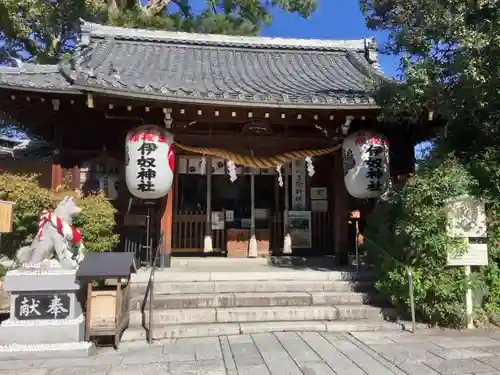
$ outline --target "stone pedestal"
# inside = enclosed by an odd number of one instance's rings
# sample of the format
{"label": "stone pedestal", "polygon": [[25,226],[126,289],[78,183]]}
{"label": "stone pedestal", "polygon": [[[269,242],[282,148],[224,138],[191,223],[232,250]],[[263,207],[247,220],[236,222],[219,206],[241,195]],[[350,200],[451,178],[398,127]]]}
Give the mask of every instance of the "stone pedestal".
{"label": "stone pedestal", "polygon": [[[0,358],[38,357],[88,355],[91,347],[90,343],[84,342],[85,322],[80,301],[81,293],[81,288],[75,277],[76,270],[70,270],[58,268],[22,268],[7,272],[3,286],[5,291],[10,293],[10,318],[0,325]],[[72,353],[64,354],[65,350]]]}

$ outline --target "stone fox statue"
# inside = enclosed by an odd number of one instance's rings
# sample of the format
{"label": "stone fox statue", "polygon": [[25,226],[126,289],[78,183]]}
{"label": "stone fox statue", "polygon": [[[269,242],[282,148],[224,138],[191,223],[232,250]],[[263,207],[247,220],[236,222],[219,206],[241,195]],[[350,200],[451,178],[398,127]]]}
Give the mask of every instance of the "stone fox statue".
{"label": "stone fox statue", "polygon": [[38,230],[37,234],[31,245],[20,248],[16,254],[17,262],[22,265],[27,264],[31,265],[38,264],[47,259],[51,260],[55,252],[57,259],[63,268],[74,268],[76,265],[73,259],[73,252],[71,251],[73,245],[78,246],[78,253],[76,259],[76,263],[80,263],[84,256],[84,249],[80,231],[72,225],[73,217],[79,214],[81,210],[77,205],[73,197],[67,196],[61,201],[53,212],[43,211],[39,221]]}

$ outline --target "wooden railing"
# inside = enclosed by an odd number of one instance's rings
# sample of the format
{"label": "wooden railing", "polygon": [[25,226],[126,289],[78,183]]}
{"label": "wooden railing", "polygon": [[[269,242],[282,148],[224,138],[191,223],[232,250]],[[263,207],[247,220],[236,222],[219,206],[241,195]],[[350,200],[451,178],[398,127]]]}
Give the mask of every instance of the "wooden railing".
{"label": "wooden railing", "polygon": [[[190,253],[203,252],[206,223],[206,214],[202,213],[180,213],[173,216],[172,252],[177,253]],[[331,219],[331,215],[327,212],[313,212],[311,217],[312,237],[312,248],[311,255],[326,254],[333,254],[333,223]],[[270,249],[279,252],[283,245],[284,229],[282,215],[275,215],[270,221]],[[225,230],[212,230],[213,249],[221,251],[226,251],[226,234]]]}
{"label": "wooden railing", "polygon": [[[190,252],[203,252],[204,244],[204,240],[206,232],[206,214],[202,213],[182,213],[174,215],[173,222],[172,251],[185,253]],[[222,230],[212,230],[213,249],[217,250],[225,250],[225,232]]]}

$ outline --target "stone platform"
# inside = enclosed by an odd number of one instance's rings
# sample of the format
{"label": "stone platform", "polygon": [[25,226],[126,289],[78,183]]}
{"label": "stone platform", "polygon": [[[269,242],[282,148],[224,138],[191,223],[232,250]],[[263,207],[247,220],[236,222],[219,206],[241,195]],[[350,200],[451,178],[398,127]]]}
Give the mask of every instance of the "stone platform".
{"label": "stone platform", "polygon": [[174,375],[202,374],[209,375],[359,375],[500,375],[500,334],[477,329],[472,332],[456,332],[427,330],[415,334],[404,332],[367,332],[350,334],[322,332],[282,332],[166,340],[149,345],[142,343],[123,343],[117,351],[110,348],[99,348],[95,356],[87,358],[76,358],[70,355],[51,359],[29,359],[21,361],[0,361],[0,375],[153,375],[157,374]]}
{"label": "stone platform", "polygon": [[10,317],[0,325],[0,358],[14,358],[58,356],[57,351],[75,351],[83,355],[88,355],[91,348],[90,343],[84,342],[85,322],[81,306],[81,288],[75,277],[76,270],[46,267],[16,269],[8,272],[3,283],[4,290],[10,294]]}

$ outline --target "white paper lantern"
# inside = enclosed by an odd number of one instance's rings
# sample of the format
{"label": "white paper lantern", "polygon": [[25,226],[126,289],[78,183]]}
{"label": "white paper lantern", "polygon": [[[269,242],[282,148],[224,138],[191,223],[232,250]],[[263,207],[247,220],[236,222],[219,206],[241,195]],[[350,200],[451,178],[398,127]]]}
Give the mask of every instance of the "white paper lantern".
{"label": "white paper lantern", "polygon": [[126,139],[126,168],[125,172],[126,180],[126,184],[131,194],[140,199],[155,199],[163,197],[167,194],[171,187],[173,182],[173,175],[175,160],[173,149],[173,136],[164,129],[160,127],[149,125],[145,125],[134,129],[127,134]]}
{"label": "white paper lantern", "polygon": [[347,191],[354,197],[359,199],[378,198],[387,190],[390,177],[389,160],[389,147],[387,138],[380,134],[372,131],[357,131],[346,137],[342,145],[344,174],[344,179]]}

